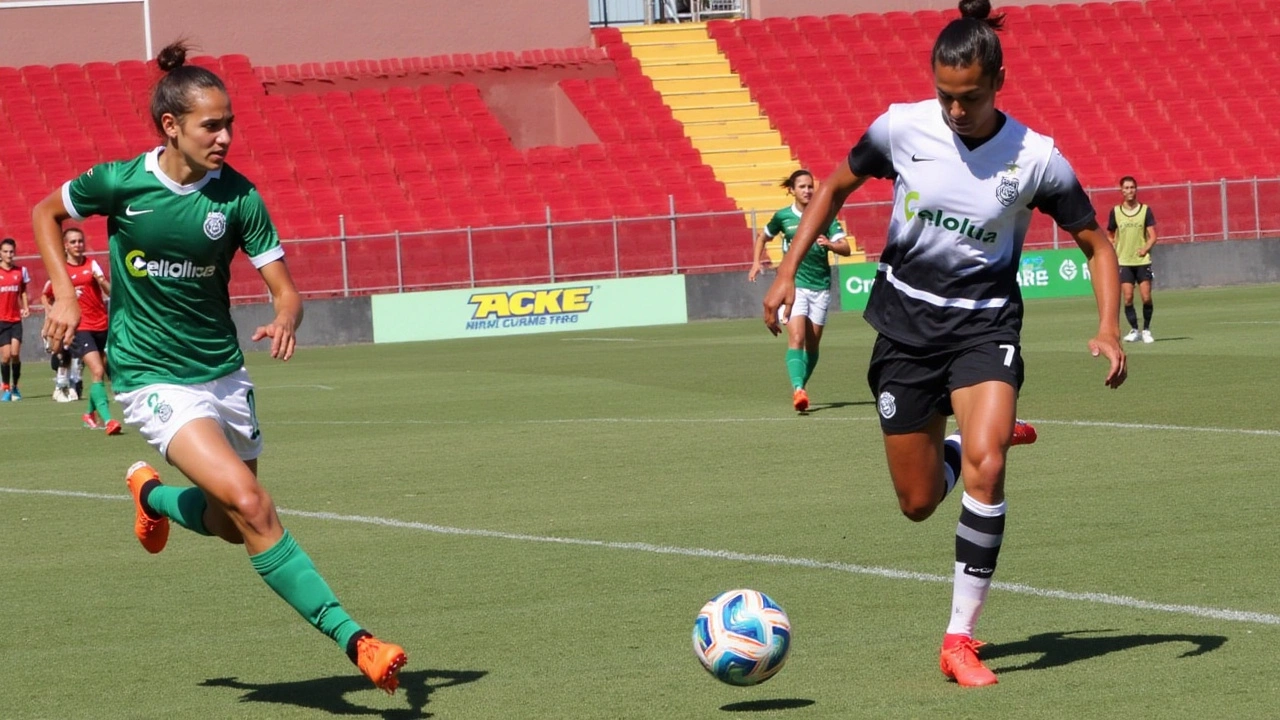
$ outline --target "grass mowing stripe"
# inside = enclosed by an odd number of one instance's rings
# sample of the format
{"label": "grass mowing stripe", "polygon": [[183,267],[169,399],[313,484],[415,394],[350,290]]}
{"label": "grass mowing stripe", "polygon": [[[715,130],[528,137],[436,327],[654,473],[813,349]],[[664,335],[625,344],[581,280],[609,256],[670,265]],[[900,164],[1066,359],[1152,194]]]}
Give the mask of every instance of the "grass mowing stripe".
{"label": "grass mowing stripe", "polygon": [[[363,524],[422,531],[438,534],[634,551],[658,554],[827,570],[892,579],[936,583],[951,583],[952,577],[911,571],[775,555],[751,554],[731,551],[659,545],[640,542],[622,542],[536,535],[479,529],[461,528],[387,518],[278,508],[281,515],[328,521]],[[1246,611],[1154,602],[1108,593],[1086,593],[1037,588],[1028,584],[993,582],[993,589],[1038,597],[1116,606],[1214,619],[1280,626],[1280,615]],[[57,490],[9,488],[0,487],[2,493],[124,501],[130,500],[129,496]]]}

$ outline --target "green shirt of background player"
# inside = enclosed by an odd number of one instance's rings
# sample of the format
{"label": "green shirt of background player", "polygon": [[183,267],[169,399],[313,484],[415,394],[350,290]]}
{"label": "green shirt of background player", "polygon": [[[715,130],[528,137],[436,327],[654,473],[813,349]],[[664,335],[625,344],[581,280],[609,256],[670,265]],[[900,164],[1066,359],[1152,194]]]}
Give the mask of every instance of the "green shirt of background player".
{"label": "green shirt of background player", "polygon": [[[800,412],[807,410],[809,403],[806,386],[819,359],[819,347],[830,301],[830,282],[831,272],[827,251],[848,257],[853,251],[838,221],[834,220],[807,250],[796,267],[795,282],[796,296],[788,322],[788,349],[786,355],[786,365],[792,388],[793,407]],[[754,262],[747,278],[753,283],[762,271],[761,260],[765,242],[774,237],[782,236],[784,254],[789,251],[803,214],[814,194],[815,186],[812,174],[804,169],[794,172],[780,184],[796,199],[793,204],[777,211],[756,238],[753,254]]]}
{"label": "green shirt of background player", "polygon": [[275,319],[253,332],[253,341],[271,338],[270,357],[287,361],[293,354],[302,305],[273,225],[253,184],[225,163],[233,137],[233,107],[222,80],[205,68],[185,65],[186,47],[179,42],[162,49],[157,64],[164,74],[153,90],[150,115],[165,144],[134,159],[97,165],[48,196],[33,211],[34,232],[52,285],[54,301],[42,330],[54,353],[72,341],[81,313],[63,258],[59,226],[66,220],[92,214],[108,216],[114,297],[109,313],[108,368],[127,421],[196,487],[161,485],[158,473],[145,462],[134,463],[125,476],[135,503],[135,534],[148,552],[159,553],[167,543],[171,520],[193,532],[246,546],[253,568],[274,591],[319,630],[334,640],[378,687],[393,693],[405,655],[401,647],[376,640],[350,617],[304,551],[282,526],[273,501],[256,476],[262,440],[257,422],[254,395],[231,318],[228,287],[232,257],[242,249],[261,274],[274,299]]}

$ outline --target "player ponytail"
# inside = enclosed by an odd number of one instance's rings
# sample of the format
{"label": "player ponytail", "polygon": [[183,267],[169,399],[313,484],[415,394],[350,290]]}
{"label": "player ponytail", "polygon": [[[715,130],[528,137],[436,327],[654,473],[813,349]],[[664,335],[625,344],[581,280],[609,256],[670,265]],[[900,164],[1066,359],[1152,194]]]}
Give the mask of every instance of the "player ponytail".
{"label": "player ponytail", "polygon": [[150,109],[153,121],[158,132],[164,136],[163,116],[168,114],[180,119],[191,110],[190,94],[195,90],[214,89],[226,93],[225,85],[218,76],[206,68],[185,64],[188,47],[185,41],[179,40],[163,48],[157,57],[157,66],[165,73],[153,90]]}
{"label": "player ponytail", "polygon": [[806,169],[800,169],[791,173],[787,178],[783,179],[779,186],[790,190],[794,190],[796,183],[800,177],[807,176],[812,177],[812,173]]}
{"label": "player ponytail", "polygon": [[1001,44],[996,32],[1003,27],[1005,16],[1001,14],[991,16],[991,0],[961,0],[959,6],[961,17],[949,23],[939,35],[934,45],[931,58],[933,66],[956,67],[968,67],[976,62],[982,67],[982,76],[995,77],[1003,66],[1003,56]]}

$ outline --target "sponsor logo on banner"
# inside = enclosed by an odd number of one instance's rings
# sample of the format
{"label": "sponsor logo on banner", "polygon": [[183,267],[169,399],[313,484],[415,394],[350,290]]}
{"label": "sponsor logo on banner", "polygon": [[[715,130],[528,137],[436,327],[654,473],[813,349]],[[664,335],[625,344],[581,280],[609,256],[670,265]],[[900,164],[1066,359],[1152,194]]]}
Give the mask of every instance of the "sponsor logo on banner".
{"label": "sponsor logo on banner", "polygon": [[471,319],[467,323],[467,330],[478,330],[570,324],[577,323],[581,315],[590,311],[593,285],[561,288],[525,289],[502,292],[482,292],[472,294],[467,303],[474,307]]}

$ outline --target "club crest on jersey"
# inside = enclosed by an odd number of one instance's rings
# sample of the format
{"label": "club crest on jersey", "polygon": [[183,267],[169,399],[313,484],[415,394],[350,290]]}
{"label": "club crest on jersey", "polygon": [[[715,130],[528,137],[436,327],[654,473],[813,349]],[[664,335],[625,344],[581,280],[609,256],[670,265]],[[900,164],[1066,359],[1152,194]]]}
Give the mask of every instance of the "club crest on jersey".
{"label": "club crest on jersey", "polygon": [[896,413],[896,398],[890,393],[886,391],[880,394],[878,400],[878,408],[881,416],[885,419],[891,419]]}
{"label": "club crest on jersey", "polygon": [[202,229],[210,240],[219,240],[225,233],[227,224],[225,215],[221,212],[213,211],[208,213]]}
{"label": "club crest on jersey", "polygon": [[996,190],[996,197],[1004,206],[1011,206],[1016,200],[1019,194],[1019,180],[1015,177],[1001,177],[999,185]]}

